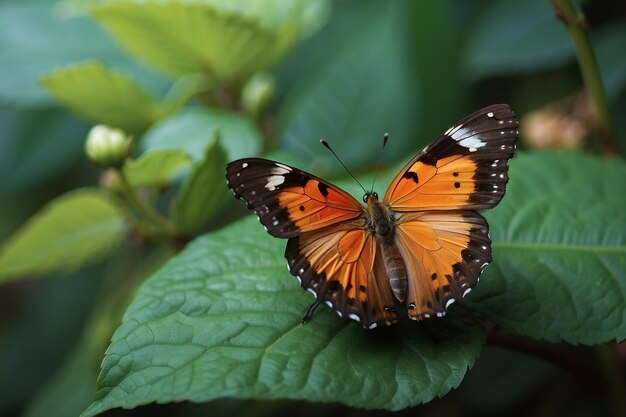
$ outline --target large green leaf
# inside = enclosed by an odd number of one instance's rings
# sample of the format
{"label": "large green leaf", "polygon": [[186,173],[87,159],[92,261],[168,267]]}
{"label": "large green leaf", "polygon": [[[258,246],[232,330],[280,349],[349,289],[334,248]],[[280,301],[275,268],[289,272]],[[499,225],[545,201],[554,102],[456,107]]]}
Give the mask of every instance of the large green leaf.
{"label": "large green leaf", "polygon": [[140,79],[151,88],[160,90],[164,88],[164,82],[129,58],[93,20],[84,16],[69,17],[55,9],[55,2],[45,1],[16,1],[3,1],[0,5],[0,63],[0,80],[0,101],[7,103],[34,106],[51,104],[51,97],[39,85],[37,81],[39,75],[50,72],[57,68],[73,62],[90,59],[97,59],[112,67],[122,69]]}
{"label": "large green leaf", "polygon": [[70,270],[104,258],[123,238],[125,229],[123,215],[106,192],[93,189],[80,189],[63,195],[50,202],[9,239],[5,242],[0,250],[0,283],[26,276],[47,274],[62,270]]}
{"label": "large green leaf", "polygon": [[174,110],[165,106],[149,93],[137,85],[123,73],[111,71],[98,62],[92,61],[73,65],[58,70],[51,74],[40,77],[40,82],[59,102],[93,122],[106,124],[133,133],[141,132],[152,124]]}
{"label": "large green leaf", "polygon": [[228,197],[229,193],[224,181],[224,172],[227,161],[226,155],[220,144],[216,134],[213,142],[206,150],[204,159],[195,166],[184,182],[176,199],[172,216],[179,232],[190,234],[197,232],[229,201]]}
{"label": "large green leaf", "polygon": [[227,154],[229,161],[245,157],[258,156],[261,150],[262,138],[258,128],[247,118],[237,113],[225,111],[221,111],[205,108],[189,108],[159,123],[149,130],[142,139],[141,146],[143,150],[170,149],[184,149],[196,162],[204,158],[204,150],[212,143],[215,131],[219,132],[220,142]]}
{"label": "large green leaf", "polygon": [[288,22],[277,31],[261,27],[256,20],[227,11],[223,12],[206,3],[181,3],[177,2],[155,3],[110,2],[93,7],[92,14],[103,24],[134,54],[160,69],[174,75],[183,75],[191,73],[203,72],[210,73],[218,82],[231,82],[242,81],[252,73],[265,68],[283,54],[297,39],[297,22]]}
{"label": "large green leaf", "polygon": [[507,194],[498,207],[487,214],[493,243],[494,263],[486,269],[480,283],[467,299],[472,307],[486,315],[504,328],[536,338],[580,344],[593,344],[626,338],[626,212],[626,166],[622,160],[605,160],[574,153],[533,153],[520,155],[511,162],[510,179]]}
{"label": "large green leaf", "polygon": [[90,416],[114,407],[132,407],[154,401],[162,402],[186,400],[203,401],[221,397],[259,398],[266,399],[287,398],[323,402],[340,402],[357,407],[399,409],[431,400],[457,386],[479,353],[484,335],[477,322],[456,317],[449,320],[431,320],[427,328],[422,324],[404,322],[401,327],[367,331],[354,321],[344,321],[326,307],[319,308],[311,322],[301,324],[300,319],[313,299],[285,269],[284,241],[269,237],[254,218],[250,217],[227,228],[196,240],[141,287],[114,337],[104,361],[95,402],[83,415]]}

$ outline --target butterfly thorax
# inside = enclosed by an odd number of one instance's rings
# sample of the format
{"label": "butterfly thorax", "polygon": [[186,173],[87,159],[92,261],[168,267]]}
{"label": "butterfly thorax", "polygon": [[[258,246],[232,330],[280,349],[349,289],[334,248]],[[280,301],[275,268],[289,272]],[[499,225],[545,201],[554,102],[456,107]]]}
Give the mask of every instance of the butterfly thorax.
{"label": "butterfly thorax", "polygon": [[406,266],[398,248],[394,241],[396,225],[396,218],[388,205],[379,201],[377,194],[372,192],[363,196],[368,206],[364,209],[366,220],[366,228],[378,241],[382,256],[386,274],[395,297],[398,301],[402,302],[406,299],[407,283],[407,277]]}
{"label": "butterfly thorax", "polygon": [[367,193],[364,198],[366,200],[367,206],[365,209],[366,225],[367,230],[379,240],[388,244],[392,244],[395,230],[395,219],[391,211],[387,205],[379,201],[376,193]]}

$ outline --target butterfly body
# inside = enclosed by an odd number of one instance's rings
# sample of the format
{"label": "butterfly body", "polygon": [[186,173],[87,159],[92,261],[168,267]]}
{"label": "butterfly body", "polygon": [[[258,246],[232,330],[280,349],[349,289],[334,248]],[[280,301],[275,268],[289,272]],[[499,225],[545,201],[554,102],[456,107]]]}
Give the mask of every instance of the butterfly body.
{"label": "butterfly body", "polygon": [[293,167],[266,159],[252,158],[231,162],[227,168],[227,180],[236,197],[244,199],[271,235],[289,239],[285,252],[290,272],[298,278],[302,287],[313,293],[317,304],[325,303],[340,315],[361,322],[367,329],[398,321],[396,303],[404,303],[409,318],[416,320],[443,315],[450,304],[463,298],[478,281],[480,273],[492,260],[487,221],[475,210],[491,208],[501,200],[508,180],[508,161],[513,155],[517,133],[517,122],[511,109],[504,103],[482,109],[459,121],[416,156],[397,174],[381,201],[375,191],[366,192],[361,203],[341,189],[317,177]]}

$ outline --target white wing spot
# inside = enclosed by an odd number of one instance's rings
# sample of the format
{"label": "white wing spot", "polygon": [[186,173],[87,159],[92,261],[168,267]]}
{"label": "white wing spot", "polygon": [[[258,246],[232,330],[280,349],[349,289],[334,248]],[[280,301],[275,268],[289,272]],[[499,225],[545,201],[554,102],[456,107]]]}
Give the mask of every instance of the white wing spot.
{"label": "white wing spot", "polygon": [[304,273],[304,268],[300,268],[299,272],[300,274]]}
{"label": "white wing spot", "polygon": [[430,318],[431,317],[430,314],[424,314],[424,318]]}
{"label": "white wing spot", "polygon": [[276,187],[284,183],[285,179],[285,177],[281,175],[275,175],[267,178],[269,179],[264,187],[270,191],[275,191]]}
{"label": "white wing spot", "polygon": [[449,299],[446,303],[445,309],[446,307],[446,309],[457,300],[453,299]]}
{"label": "white wing spot", "polygon": [[358,322],[360,322],[361,321],[359,316],[353,313],[350,313],[348,316],[349,318]]}
{"label": "white wing spot", "polygon": [[281,168],[282,168],[288,172],[290,172],[293,170],[290,167],[281,163],[276,163],[277,166]]}
{"label": "white wing spot", "polygon": [[333,306],[332,302],[327,300],[326,302],[325,300],[325,303],[328,307],[333,308]]}
{"label": "white wing spot", "polygon": [[377,327],[377,323],[373,323],[367,328],[371,330],[372,329],[373,329]]}
{"label": "white wing spot", "polygon": [[463,297],[464,297],[473,289],[471,288],[467,288],[464,292],[462,296]]}
{"label": "white wing spot", "polygon": [[436,315],[438,317],[442,317],[446,314],[443,312],[437,312]]}
{"label": "white wing spot", "polygon": [[243,163],[242,165],[242,169],[244,169],[248,167],[248,163]]}
{"label": "white wing spot", "polygon": [[309,288],[306,290],[316,296],[317,295],[315,291],[316,290],[311,289],[313,288]]}
{"label": "white wing spot", "polygon": [[487,116],[491,118],[494,117],[494,113],[493,112],[489,112],[488,114],[487,112]]}
{"label": "white wing spot", "polygon": [[276,226],[280,223],[279,222],[278,220],[274,220],[272,224],[274,225],[272,226]]}
{"label": "white wing spot", "polygon": [[499,124],[503,124],[504,123],[501,119],[499,122]]}
{"label": "white wing spot", "polygon": [[482,147],[486,145],[486,143],[481,141],[480,139],[475,136],[472,136],[458,141],[458,144],[467,148],[469,148],[469,150],[473,152],[474,151],[478,148]]}
{"label": "white wing spot", "polygon": [[272,168],[271,173],[278,175],[283,175],[288,173],[291,171],[286,167],[284,168],[279,166],[278,167]]}

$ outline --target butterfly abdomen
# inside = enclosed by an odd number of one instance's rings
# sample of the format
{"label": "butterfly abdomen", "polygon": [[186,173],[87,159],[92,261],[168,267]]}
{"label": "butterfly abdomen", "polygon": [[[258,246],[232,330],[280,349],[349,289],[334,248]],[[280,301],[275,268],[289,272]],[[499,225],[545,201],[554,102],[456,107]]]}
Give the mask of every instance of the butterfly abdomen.
{"label": "butterfly abdomen", "polygon": [[383,258],[383,262],[389,283],[395,297],[400,303],[405,301],[407,289],[407,276],[406,267],[398,249],[394,244],[389,244],[383,243],[380,245]]}

